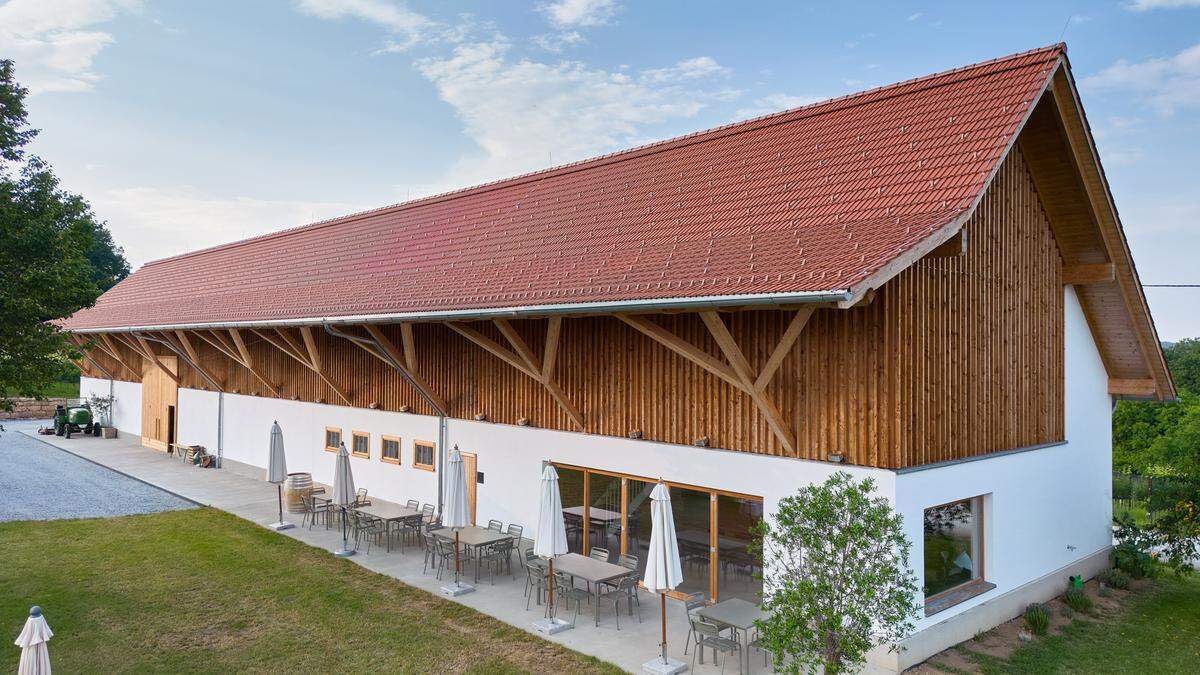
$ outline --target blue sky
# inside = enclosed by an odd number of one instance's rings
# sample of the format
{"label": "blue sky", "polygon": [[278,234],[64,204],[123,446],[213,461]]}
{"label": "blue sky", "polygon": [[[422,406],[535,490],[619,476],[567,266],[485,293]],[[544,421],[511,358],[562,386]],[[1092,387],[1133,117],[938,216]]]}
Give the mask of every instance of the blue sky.
{"label": "blue sky", "polygon": [[[35,149],[53,164],[67,187],[88,197],[135,265],[191,249],[532,170],[1055,42],[1065,33],[1070,58],[1144,283],[1200,283],[1200,201],[1194,157],[1200,156],[1200,0],[1118,0],[1111,2],[846,3],[566,0],[531,2],[425,2],[414,0],[256,0],[252,2],[120,0],[11,0],[0,3],[0,56],[16,59],[18,77],[31,89],[30,120],[43,131]],[[1147,289],[1162,338],[1200,336],[1200,290]]]}

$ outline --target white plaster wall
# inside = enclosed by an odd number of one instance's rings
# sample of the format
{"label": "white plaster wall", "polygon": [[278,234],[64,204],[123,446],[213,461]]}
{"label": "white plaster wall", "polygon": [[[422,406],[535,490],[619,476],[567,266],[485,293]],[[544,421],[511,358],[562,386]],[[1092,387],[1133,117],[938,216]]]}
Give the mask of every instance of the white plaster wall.
{"label": "white plaster wall", "polygon": [[[891,500],[894,495],[894,474],[888,471],[587,434],[451,419],[446,430],[449,445],[477,454],[477,470],[484,473],[484,483],[477,486],[477,519],[484,522],[492,518],[523,524],[532,532],[538,509],[537,490],[543,459],[761,496],[768,512],[774,511],[778,500],[808,483],[822,480],[840,468],[860,477],[874,476],[879,493]],[[437,503],[436,473],[412,468],[412,440],[437,441],[437,417],[229,394],[225,395],[224,458],[264,468],[271,422],[277,420],[284,432],[289,471],[309,471],[317,482],[331,482],[335,455],[322,449],[325,426],[340,427],[348,446],[351,430],[371,434],[371,458],[351,457],[356,485],[385,500]],[[216,449],[217,393],[181,388],[179,396],[179,441]],[[402,465],[380,462],[380,434],[399,436],[402,441]]]}
{"label": "white plaster wall", "polygon": [[1100,551],[1111,544],[1111,402],[1107,392],[1107,375],[1073,288],[1065,290],[1065,444],[896,475],[896,501],[913,547],[911,559],[919,578],[923,576],[923,509],[963,498],[984,495],[985,579],[997,585],[997,589],[918,622],[918,630],[938,622]]}
{"label": "white plaster wall", "polygon": [[[112,381],[112,393],[115,399],[112,412],[113,424],[119,431],[140,436],[141,430],[141,413],[142,407],[141,384],[136,382]],[[90,395],[107,396],[110,391],[110,381],[106,379],[100,379],[87,377],[81,377],[80,384],[80,397],[86,397]]]}

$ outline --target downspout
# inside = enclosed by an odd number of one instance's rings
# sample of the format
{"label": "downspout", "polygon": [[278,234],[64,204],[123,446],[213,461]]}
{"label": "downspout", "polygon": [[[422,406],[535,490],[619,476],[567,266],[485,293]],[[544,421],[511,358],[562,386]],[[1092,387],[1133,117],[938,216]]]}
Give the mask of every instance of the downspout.
{"label": "downspout", "polygon": [[360,345],[367,345],[373,348],[376,353],[387,361],[434,411],[438,419],[438,460],[436,465],[437,487],[437,516],[441,517],[444,498],[443,493],[443,470],[447,437],[447,412],[443,410],[413,381],[404,367],[393,359],[374,339],[350,334],[338,330],[330,323],[324,321],[323,325],[327,333],[350,341]]}
{"label": "downspout", "polygon": [[210,378],[203,369],[198,366],[187,354],[181,351],[169,342],[143,333],[140,338],[164,345],[189,365],[204,379],[218,391],[217,448],[216,468],[222,468],[223,452],[223,398],[224,392],[222,386]]}

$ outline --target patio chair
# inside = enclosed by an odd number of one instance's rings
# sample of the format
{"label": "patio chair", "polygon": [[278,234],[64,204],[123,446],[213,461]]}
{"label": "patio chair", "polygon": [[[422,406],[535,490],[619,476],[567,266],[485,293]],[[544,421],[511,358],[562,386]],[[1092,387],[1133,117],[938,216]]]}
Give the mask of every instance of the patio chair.
{"label": "patio chair", "polygon": [[584,589],[577,588],[574,584],[574,577],[568,574],[561,572],[555,572],[554,589],[558,599],[565,602],[568,610],[570,609],[570,601],[575,600],[575,613],[572,619],[572,627],[574,627],[581,608],[581,604],[585,600],[590,603],[591,593]]}
{"label": "patio chair", "polygon": [[630,575],[621,578],[611,590],[598,593],[595,622],[595,626],[599,627],[599,610],[605,600],[612,601],[618,631],[620,630],[619,607],[620,600],[625,599],[628,603],[628,610],[631,617],[633,613],[633,607],[636,600],[638,607],[638,619],[641,624],[640,600],[637,599],[637,592],[638,578],[634,575]]}
{"label": "patio chair", "polygon": [[304,509],[304,513],[302,519],[302,526],[307,522],[309,529],[314,525],[318,518],[322,519],[328,530],[329,524],[329,503],[323,501],[318,504],[311,494],[306,495],[302,495],[302,502]]}
{"label": "patio chair", "polygon": [[510,523],[506,529],[505,533],[510,535],[514,537],[514,539],[519,540],[523,537],[523,526],[514,523]]}
{"label": "patio chair", "polygon": [[767,668],[769,665],[768,661],[769,653],[764,647],[756,628],[754,635],[754,638],[748,643],[748,648],[756,649],[762,652],[763,658],[764,668]]}
{"label": "patio chair", "polygon": [[356,528],[358,532],[358,536],[367,540],[367,552],[369,555],[372,542],[378,543],[381,536],[389,536],[389,530],[386,522],[379,518],[356,512],[354,517],[357,521]]}
{"label": "patio chair", "polygon": [[436,568],[439,562],[438,555],[437,537],[427,532],[423,533],[424,543],[424,549],[423,574],[427,573],[428,568],[432,566]]}
{"label": "patio chair", "polygon": [[[694,615],[695,611],[706,606],[706,599],[704,595],[700,593],[693,593],[682,598],[685,605],[685,610],[690,620]],[[699,639],[693,628],[689,625],[689,632],[685,642],[684,654],[686,655],[689,647]]]}
{"label": "patio chair", "polygon": [[411,537],[413,542],[417,543],[422,535],[423,515],[416,515],[405,518],[399,522],[399,528],[401,539],[402,550],[405,537]]}
{"label": "patio chair", "polygon": [[491,580],[491,584],[494,585],[494,581],[496,568],[502,565],[506,566],[511,577],[512,575],[511,562],[511,555],[513,547],[513,539],[506,539],[486,547],[479,558],[479,564],[487,564],[490,574]]}
{"label": "patio chair", "polygon": [[636,555],[624,554],[620,554],[617,561],[617,564],[628,569],[637,571],[639,565],[639,559]]}
{"label": "patio chair", "polygon": [[607,548],[599,547],[591,547],[589,550],[589,557],[599,561],[608,562],[609,558],[609,551]]}
{"label": "patio chair", "polygon": [[700,663],[703,664],[703,652],[706,647],[713,649],[714,665],[717,659],[717,652],[725,653],[726,657],[722,662],[721,672],[723,673],[727,659],[735,653],[739,653],[739,672],[741,662],[740,653],[741,645],[735,640],[721,635],[721,629],[717,624],[711,623],[697,616],[690,616],[689,621],[696,636],[696,649],[693,653],[692,671],[694,669],[697,653],[700,657]]}
{"label": "patio chair", "polygon": [[368,494],[368,490],[365,488],[359,488],[356,492],[356,496],[354,502],[350,505],[353,507],[367,506],[371,505],[371,501],[367,498]]}
{"label": "patio chair", "polygon": [[454,542],[451,540],[434,536],[436,555],[438,559],[437,573],[436,578],[440,581],[442,571],[455,564],[455,551]]}
{"label": "patio chair", "polygon": [[435,518],[435,509],[433,505],[429,504],[424,504],[421,508],[422,514],[425,518],[425,522],[430,523],[434,522]]}
{"label": "patio chair", "polygon": [[533,564],[525,564],[526,576],[525,594],[527,598],[526,611],[530,609],[529,604],[532,599],[536,597],[538,606],[542,604],[542,599],[546,592],[548,579],[546,569]]}
{"label": "patio chair", "polygon": [[413,510],[418,511],[420,510],[420,504],[417,500],[413,500],[411,499],[406,501],[406,507]]}
{"label": "patio chair", "polygon": [[492,530],[499,532],[503,532],[503,525],[502,521],[492,519],[488,521],[487,529]]}

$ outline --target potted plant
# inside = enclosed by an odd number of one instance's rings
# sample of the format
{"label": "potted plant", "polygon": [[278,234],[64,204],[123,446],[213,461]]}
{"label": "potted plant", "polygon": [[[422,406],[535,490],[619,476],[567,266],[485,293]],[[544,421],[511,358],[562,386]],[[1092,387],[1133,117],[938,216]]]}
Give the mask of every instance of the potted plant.
{"label": "potted plant", "polygon": [[117,438],[117,430],[112,424],[111,414],[113,405],[115,401],[115,397],[111,396],[99,396],[94,394],[88,397],[88,404],[95,416],[100,420],[102,437],[108,439]]}

